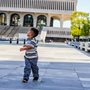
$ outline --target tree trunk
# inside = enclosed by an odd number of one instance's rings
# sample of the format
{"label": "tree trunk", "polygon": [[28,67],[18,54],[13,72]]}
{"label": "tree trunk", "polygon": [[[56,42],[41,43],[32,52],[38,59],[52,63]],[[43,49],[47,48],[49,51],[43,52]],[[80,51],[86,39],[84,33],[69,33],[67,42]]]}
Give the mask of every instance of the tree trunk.
{"label": "tree trunk", "polygon": [[77,40],[79,43],[80,37],[80,36],[77,36]]}

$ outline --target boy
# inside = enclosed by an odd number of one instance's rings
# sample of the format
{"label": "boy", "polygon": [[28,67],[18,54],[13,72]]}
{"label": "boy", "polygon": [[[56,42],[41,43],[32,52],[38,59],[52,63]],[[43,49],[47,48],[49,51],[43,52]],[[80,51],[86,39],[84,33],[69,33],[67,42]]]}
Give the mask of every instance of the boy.
{"label": "boy", "polygon": [[22,82],[25,83],[27,83],[28,82],[31,71],[32,70],[33,77],[33,81],[37,81],[39,78],[39,73],[38,72],[39,70],[37,65],[38,57],[36,47],[37,49],[37,42],[35,38],[38,34],[40,32],[35,28],[31,28],[29,32],[27,34],[28,39],[27,40],[27,44],[25,44],[21,49],[20,47],[20,51],[22,51],[26,50],[24,58],[25,58],[25,65],[24,70],[24,74]]}

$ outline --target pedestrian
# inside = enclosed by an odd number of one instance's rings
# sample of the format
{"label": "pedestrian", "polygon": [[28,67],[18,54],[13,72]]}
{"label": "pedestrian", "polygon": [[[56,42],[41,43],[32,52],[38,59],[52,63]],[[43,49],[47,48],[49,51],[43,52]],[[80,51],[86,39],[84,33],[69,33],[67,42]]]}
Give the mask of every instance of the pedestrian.
{"label": "pedestrian", "polygon": [[25,62],[24,73],[22,82],[25,83],[27,83],[29,79],[29,77],[31,73],[32,70],[33,77],[33,81],[38,81],[39,77],[39,69],[37,65],[38,59],[37,46],[37,40],[35,38],[39,33],[38,29],[34,28],[30,28],[30,29],[27,33],[27,37],[28,37],[25,45],[21,48],[20,47],[20,51],[24,51],[25,49],[25,56],[24,54]]}

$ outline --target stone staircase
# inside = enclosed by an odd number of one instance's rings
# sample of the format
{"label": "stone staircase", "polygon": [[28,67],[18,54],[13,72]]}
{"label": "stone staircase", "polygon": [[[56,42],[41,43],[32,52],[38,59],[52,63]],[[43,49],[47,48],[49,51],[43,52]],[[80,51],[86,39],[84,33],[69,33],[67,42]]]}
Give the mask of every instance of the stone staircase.
{"label": "stone staircase", "polygon": [[[13,39],[18,38],[19,38],[20,33],[21,34],[24,34],[25,35],[28,31],[30,27],[24,27],[16,26],[18,27],[12,26],[0,26],[0,38],[4,39],[15,38]],[[38,40],[39,40],[40,36],[40,34],[35,38]]]}
{"label": "stone staircase", "polygon": [[1,24],[0,29],[0,37],[3,38],[14,38],[15,35],[21,33],[25,33],[26,34],[29,28],[30,27],[24,27],[16,26],[18,27],[12,26],[2,26]]}

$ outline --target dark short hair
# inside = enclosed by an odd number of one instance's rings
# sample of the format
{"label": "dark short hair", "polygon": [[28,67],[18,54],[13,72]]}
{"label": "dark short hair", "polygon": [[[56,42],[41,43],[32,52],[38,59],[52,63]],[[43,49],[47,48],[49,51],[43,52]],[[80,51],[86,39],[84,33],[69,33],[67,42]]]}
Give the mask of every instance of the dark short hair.
{"label": "dark short hair", "polygon": [[32,30],[34,32],[34,36],[32,37],[34,37],[38,36],[39,32],[39,30],[35,28],[31,28],[31,32]]}

